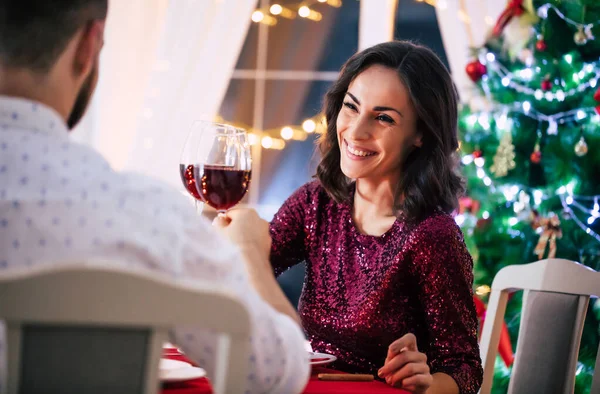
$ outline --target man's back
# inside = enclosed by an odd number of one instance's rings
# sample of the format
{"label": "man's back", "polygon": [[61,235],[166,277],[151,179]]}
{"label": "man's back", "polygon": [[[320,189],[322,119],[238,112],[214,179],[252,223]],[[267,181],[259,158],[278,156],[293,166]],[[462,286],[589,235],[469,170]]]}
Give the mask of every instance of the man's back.
{"label": "man's back", "polygon": [[167,197],[164,187],[142,177],[129,177],[116,173],[98,153],[84,146],[70,142],[68,134],[54,113],[45,106],[24,100],[2,98],[0,102],[0,152],[0,213],[0,228],[3,232],[0,242],[0,267],[46,263],[100,257],[126,264],[159,266],[172,272],[181,269],[177,254],[177,232],[184,231],[184,220],[192,219],[176,211],[184,208],[180,201]]}
{"label": "man's back", "polygon": [[[70,141],[67,128],[60,116],[48,107],[33,101],[0,96],[0,268],[101,259],[126,269],[133,266],[161,272],[176,280],[181,277],[218,284],[238,294],[248,306],[253,317],[253,333],[261,339],[251,341],[253,349],[248,380],[249,392],[295,393],[302,389],[307,377],[308,367],[302,347],[303,337],[299,327],[288,317],[276,312],[263,301],[249,284],[242,260],[236,248],[216,234],[205,219],[197,216],[185,198],[162,184],[140,176],[119,174],[95,151]],[[197,331],[192,328],[177,328],[172,339],[205,368],[210,375],[214,372],[215,334]]]}

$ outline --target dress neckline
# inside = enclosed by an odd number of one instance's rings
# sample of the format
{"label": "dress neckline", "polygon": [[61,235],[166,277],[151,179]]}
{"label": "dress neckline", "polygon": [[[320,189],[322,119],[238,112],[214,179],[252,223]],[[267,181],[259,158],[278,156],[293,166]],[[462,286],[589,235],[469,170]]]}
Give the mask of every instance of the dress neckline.
{"label": "dress neckline", "polygon": [[353,218],[352,213],[354,202],[354,197],[356,189],[356,184],[354,181],[349,187],[349,199],[345,203],[346,219],[350,227],[352,233],[355,238],[361,242],[382,242],[395,235],[397,230],[401,230],[404,226],[404,222],[400,218],[396,217],[395,221],[390,228],[380,235],[375,235],[363,234],[358,228]]}

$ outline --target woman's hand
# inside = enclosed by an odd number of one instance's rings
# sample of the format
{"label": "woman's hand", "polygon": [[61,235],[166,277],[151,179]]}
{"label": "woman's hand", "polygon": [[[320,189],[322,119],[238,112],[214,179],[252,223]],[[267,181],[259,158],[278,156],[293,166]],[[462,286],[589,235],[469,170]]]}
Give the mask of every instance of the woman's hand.
{"label": "woman's hand", "polygon": [[415,394],[425,394],[433,383],[433,379],[427,362],[427,358],[425,354],[418,351],[416,339],[415,335],[410,333],[405,335],[391,344],[388,349],[388,354],[384,365],[378,372],[379,377],[385,379],[387,383],[395,387],[404,389]]}

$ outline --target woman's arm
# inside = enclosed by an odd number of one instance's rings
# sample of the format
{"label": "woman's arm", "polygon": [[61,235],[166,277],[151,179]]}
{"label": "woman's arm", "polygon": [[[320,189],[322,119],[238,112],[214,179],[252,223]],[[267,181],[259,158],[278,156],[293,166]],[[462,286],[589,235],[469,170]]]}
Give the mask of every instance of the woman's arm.
{"label": "woman's arm", "polygon": [[304,229],[307,212],[312,204],[311,197],[311,189],[314,189],[314,183],[308,183],[297,190],[287,199],[276,214],[270,224],[270,232],[272,239],[272,243],[270,257],[270,261],[276,276],[295,265],[306,260],[305,232]]}
{"label": "woman's arm", "polygon": [[458,387],[461,394],[476,394],[480,386],[483,374],[477,338],[477,330],[478,324],[472,289],[473,279],[473,262],[464,242],[462,233],[452,218],[447,215],[438,215],[425,220],[416,230],[412,240],[413,262],[411,270],[417,283],[415,285],[423,310],[429,343],[424,347],[432,373],[435,377],[431,393],[446,393],[433,388],[448,385],[446,376],[452,379]]}

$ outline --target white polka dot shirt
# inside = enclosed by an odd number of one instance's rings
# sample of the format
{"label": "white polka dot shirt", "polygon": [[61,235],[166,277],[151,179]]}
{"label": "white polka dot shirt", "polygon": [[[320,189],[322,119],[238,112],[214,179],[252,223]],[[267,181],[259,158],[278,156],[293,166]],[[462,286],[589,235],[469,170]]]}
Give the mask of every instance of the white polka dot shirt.
{"label": "white polka dot shirt", "polygon": [[[195,278],[200,283],[219,284],[235,292],[250,309],[252,316],[251,354],[249,358],[248,393],[300,393],[308,380],[309,368],[302,331],[290,318],[278,313],[264,302],[250,286],[241,258],[235,248],[217,234],[206,220],[196,215],[192,206],[181,194],[158,182],[138,175],[115,172],[98,152],[71,141],[65,123],[57,113],[42,104],[22,99],[0,96],[0,270],[11,267],[26,266],[98,259],[127,268],[152,270],[173,278]],[[171,339],[206,370],[209,377],[214,376],[217,335],[190,327],[175,327]],[[0,370],[5,372],[4,335],[0,331]]]}

